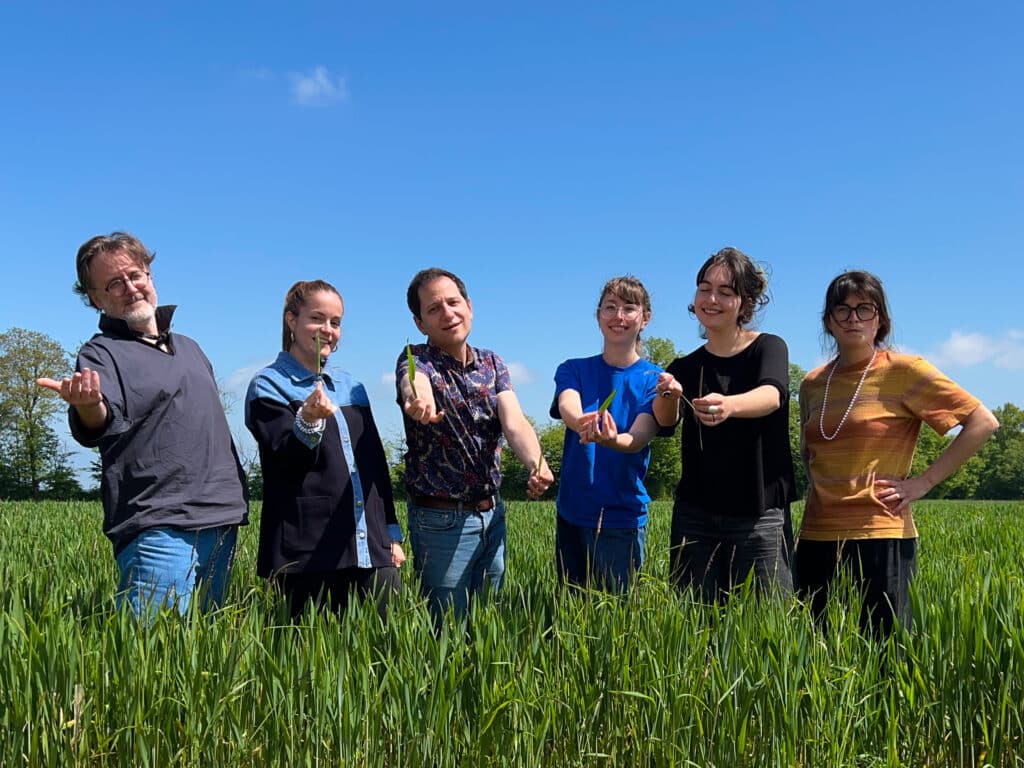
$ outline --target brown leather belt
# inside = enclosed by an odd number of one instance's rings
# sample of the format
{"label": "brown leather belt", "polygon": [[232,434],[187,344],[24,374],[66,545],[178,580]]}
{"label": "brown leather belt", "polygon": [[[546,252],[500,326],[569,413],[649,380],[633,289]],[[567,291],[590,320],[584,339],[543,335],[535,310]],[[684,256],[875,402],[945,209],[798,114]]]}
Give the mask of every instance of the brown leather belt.
{"label": "brown leather belt", "polygon": [[473,501],[466,501],[411,494],[410,500],[414,506],[446,510],[457,510],[471,512],[480,512],[489,511],[496,506],[496,496],[489,496]]}

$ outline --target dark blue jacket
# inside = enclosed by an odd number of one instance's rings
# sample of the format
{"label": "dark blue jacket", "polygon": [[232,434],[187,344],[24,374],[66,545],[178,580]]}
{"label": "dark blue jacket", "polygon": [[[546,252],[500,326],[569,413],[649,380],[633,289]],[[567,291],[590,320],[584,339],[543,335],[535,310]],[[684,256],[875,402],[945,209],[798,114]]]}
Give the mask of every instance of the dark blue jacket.
{"label": "dark blue jacket", "polygon": [[77,370],[87,367],[98,372],[108,411],[108,422],[98,430],[88,430],[81,422],[74,407],[69,407],[69,423],[73,437],[84,447],[99,447],[102,464],[101,491],[104,509],[103,530],[113,544],[115,555],[142,531],[156,526],[193,530],[247,522],[246,479],[230,434],[211,365],[194,340],[169,331],[175,306],[157,308],[157,321],[167,352],[141,339],[123,320],[100,315],[100,331],[79,350]]}

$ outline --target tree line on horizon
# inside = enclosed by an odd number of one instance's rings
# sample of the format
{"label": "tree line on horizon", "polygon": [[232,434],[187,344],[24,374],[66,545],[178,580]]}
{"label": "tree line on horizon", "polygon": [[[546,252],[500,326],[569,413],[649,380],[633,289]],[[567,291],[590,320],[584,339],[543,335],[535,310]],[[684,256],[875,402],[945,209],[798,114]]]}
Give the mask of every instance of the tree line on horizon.
{"label": "tree line on horizon", "polygon": [[[39,332],[15,327],[0,334],[0,499],[73,499],[98,498],[99,460],[94,461],[91,474],[96,486],[84,488],[71,462],[72,452],[62,435],[66,433],[65,406],[57,394],[35,385],[36,377],[57,375],[73,370],[73,356],[50,337]],[[992,409],[1002,426],[988,442],[952,476],[929,492],[927,499],[982,499],[1005,500],[1024,499],[1024,410],[1010,402]],[[653,499],[671,499],[681,471],[679,437],[654,439],[646,485]],[[789,427],[799,496],[805,494],[807,479],[799,454],[799,385],[807,371],[790,363]],[[556,498],[565,427],[559,420],[536,425],[544,454],[557,479],[545,498]],[[502,451],[503,497],[512,500],[525,499],[529,470],[516,459],[512,451]],[[939,435],[926,426],[921,431],[914,456],[913,473],[918,474],[937,457],[953,437]],[[669,338],[651,337],[644,340],[646,358],[663,367],[681,355]],[[399,438],[385,441],[397,498],[403,498],[404,446]],[[243,457],[252,499],[262,499],[262,476],[257,455]],[[233,405],[224,395],[225,410]]]}

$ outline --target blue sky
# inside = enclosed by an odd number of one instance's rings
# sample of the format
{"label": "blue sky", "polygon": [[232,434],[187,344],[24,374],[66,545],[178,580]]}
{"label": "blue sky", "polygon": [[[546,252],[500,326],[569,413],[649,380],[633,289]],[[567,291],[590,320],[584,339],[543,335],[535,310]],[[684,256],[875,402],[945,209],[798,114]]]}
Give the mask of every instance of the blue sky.
{"label": "blue sky", "polygon": [[[198,339],[224,382],[241,397],[251,373],[277,354],[283,294],[296,279],[327,278],[346,301],[343,342],[333,361],[365,382],[384,435],[400,432],[390,373],[405,341],[420,339],[405,306],[405,289],[416,270],[436,264],[463,276],[475,305],[474,343],[494,349],[512,365],[514,383],[528,414],[544,422],[558,362],[601,350],[594,312],[601,284],[614,274],[635,273],[654,295],[652,332],[688,352],[700,342],[687,308],[697,268],[711,251],[733,244],[770,266],[773,299],[759,325],[786,338],[792,361],[808,370],[823,361],[818,317],[826,283],[844,268],[865,268],[882,276],[892,303],[897,346],[927,357],[991,406],[1024,402],[1024,318],[1019,314],[1021,245],[1024,240],[1024,6],[1018,3],[550,3],[49,3],[1,5],[0,233],[7,247],[0,330],[18,326],[44,332],[73,350],[94,331],[97,317],[71,294],[76,248],[92,234],[130,230],[158,253],[153,272],[162,302],[179,304],[175,328]],[[247,440],[238,404],[231,421]]]}

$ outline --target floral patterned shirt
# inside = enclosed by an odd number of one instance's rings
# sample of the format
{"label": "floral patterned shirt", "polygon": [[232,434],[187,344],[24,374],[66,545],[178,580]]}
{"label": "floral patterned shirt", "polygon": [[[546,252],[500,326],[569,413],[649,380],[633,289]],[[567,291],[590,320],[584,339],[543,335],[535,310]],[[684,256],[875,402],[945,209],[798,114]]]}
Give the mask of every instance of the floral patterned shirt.
{"label": "floral patterned shirt", "polygon": [[[404,416],[407,448],[405,459],[405,485],[408,493],[467,502],[476,501],[499,492],[501,481],[500,465],[502,429],[498,414],[497,394],[512,388],[508,369],[503,360],[492,351],[468,347],[470,361],[464,364],[437,347],[421,344],[411,347],[418,374],[414,381],[416,388],[424,386],[423,373],[429,379],[438,409],[444,411],[444,418],[436,424],[422,425]],[[407,353],[403,349],[396,366],[396,388],[408,371]],[[403,403],[399,388],[397,397],[400,407]]]}

